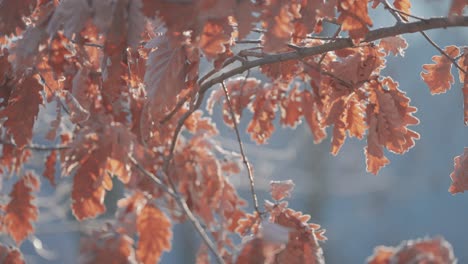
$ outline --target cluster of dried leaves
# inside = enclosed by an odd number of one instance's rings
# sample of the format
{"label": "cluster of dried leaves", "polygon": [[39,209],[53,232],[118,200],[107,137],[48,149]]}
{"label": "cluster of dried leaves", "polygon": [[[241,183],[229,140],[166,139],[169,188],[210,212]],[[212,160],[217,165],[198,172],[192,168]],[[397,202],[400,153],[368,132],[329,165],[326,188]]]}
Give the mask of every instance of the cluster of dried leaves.
{"label": "cluster of dried leaves", "polygon": [[[82,244],[80,261],[87,263],[156,263],[164,252],[171,249],[172,224],[187,220],[201,222],[216,246],[216,254],[228,263],[320,263],[324,262],[319,241],[326,240],[319,225],[308,223],[310,216],[291,210],[283,199],[291,193],[293,182],[272,183],[272,202],[266,202],[265,211],[247,215],[242,208],[247,203],[239,197],[228,176],[241,172],[240,158],[223,149],[215,139],[218,129],[200,108],[207,90],[217,82],[212,77],[234,62],[240,62],[238,74],[250,69],[241,67],[253,57],[266,57],[270,54],[300,54],[304,48],[332,45],[342,32],[347,32],[350,38],[348,48],[330,48],[328,52],[304,57],[300,60],[282,60],[257,65],[269,81],[261,81],[255,78],[233,78],[225,82],[237,120],[247,108],[253,113],[247,131],[256,143],[265,143],[274,131],[277,118],[281,125],[294,127],[305,119],[317,144],[327,137],[326,128],[332,127],[331,153],[337,155],[347,136],[367,140],[365,153],[368,172],[376,173],[388,163],[384,149],[401,155],[413,147],[420,134],[408,128],[420,122],[413,115],[416,111],[396,81],[381,74],[388,56],[402,55],[408,45],[402,36],[391,36],[372,43],[363,42],[373,23],[367,7],[375,8],[387,1],[347,0],[272,0],[266,1],[213,0],[191,1],[151,0],[2,0],[0,4],[0,100],[1,140],[0,172],[2,181],[14,179],[7,203],[0,204],[0,231],[9,235],[18,246],[32,233],[39,213],[33,198],[40,187],[39,177],[33,172],[24,170],[25,164],[38,156],[32,143],[34,128],[42,104],[56,104],[56,115],[45,138],[60,148],[50,148],[45,160],[44,177],[54,186],[64,179],[55,176],[72,177],[71,205],[74,216],[79,220],[92,219],[105,212],[104,197],[113,187],[113,176],[125,185],[126,197],[119,201],[115,221],[92,233]],[[459,79],[463,86],[465,122],[468,122],[468,47],[447,46],[444,55],[433,56],[433,64],[424,65],[421,75],[432,93],[444,93],[455,82],[451,70],[454,61],[460,65]],[[445,241],[436,239],[408,243],[397,248],[379,248],[369,263],[409,263],[420,255],[431,254],[445,263],[454,258]],[[451,193],[468,190],[468,149],[456,160]],[[233,127],[234,123],[223,90],[214,90],[207,102],[208,113],[224,99],[224,121]],[[17,249],[0,245],[0,263],[22,263],[21,254]],[[261,32],[260,44],[235,54],[234,49],[252,32]],[[338,23],[340,30],[331,40],[316,38],[325,23]],[[395,0],[392,4],[406,22],[410,18],[410,0]],[[449,17],[462,16],[467,1],[452,0]],[[209,263],[208,247],[202,245],[197,263]],[[202,62],[212,64],[213,70],[202,76],[200,66]],[[241,249],[233,241],[236,234],[245,237]]]}

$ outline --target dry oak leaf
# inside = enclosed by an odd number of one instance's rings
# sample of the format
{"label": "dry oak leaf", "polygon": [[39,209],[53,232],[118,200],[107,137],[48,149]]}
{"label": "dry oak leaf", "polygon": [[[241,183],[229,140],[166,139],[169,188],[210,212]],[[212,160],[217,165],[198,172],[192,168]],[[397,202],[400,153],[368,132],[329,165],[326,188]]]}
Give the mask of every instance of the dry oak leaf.
{"label": "dry oak leaf", "polygon": [[36,176],[31,172],[27,172],[24,176],[19,179],[14,185],[12,190],[9,195],[11,199],[5,208],[5,215],[3,221],[7,232],[18,245],[30,234],[34,232],[34,228],[32,222],[37,220],[39,212],[37,206],[33,203],[34,197],[32,193],[39,190],[40,186],[40,183]]}
{"label": "dry oak leaf", "polygon": [[[226,82],[226,88],[230,97],[232,106],[237,119],[241,119],[243,110],[251,103],[253,97],[257,91],[257,89],[260,85],[260,81],[254,78],[246,78],[237,78],[231,79]],[[224,122],[228,125],[233,126],[229,109],[229,107],[225,98],[224,92],[221,88],[212,92],[207,102],[206,108],[209,114],[212,115],[215,103],[223,99],[224,100],[223,109],[223,118]]]}
{"label": "dry oak leaf", "polygon": [[408,44],[405,39],[400,36],[394,36],[390,37],[384,38],[379,42],[379,47],[383,49],[387,56],[391,53],[395,56],[399,55],[403,57],[404,55],[404,51],[408,46]]}
{"label": "dry oak leaf", "polygon": [[275,255],[285,247],[281,244],[272,242],[266,240],[261,237],[256,237],[245,243],[235,263],[238,264],[255,264],[259,263],[270,264],[274,263]]}
{"label": "dry oak leaf", "polygon": [[[442,55],[432,56],[432,60],[436,63],[434,64],[424,64],[422,73],[421,71],[421,76],[428,86],[430,90],[431,94],[435,94],[444,93],[452,87],[450,85],[454,83],[454,78],[451,72],[452,63],[449,59]],[[452,58],[458,56],[460,51],[458,47],[452,45],[445,47],[445,53]]]}
{"label": "dry oak leaf", "polygon": [[[464,122],[468,127],[468,76],[460,70],[459,71],[459,79],[460,81],[463,85],[462,91],[464,100]],[[467,73],[468,71],[468,47],[463,48],[463,54],[464,54],[460,59],[458,63]]]}
{"label": "dry oak leaf", "polygon": [[314,143],[319,144],[326,136],[326,129],[322,126],[321,115],[318,104],[319,99],[317,97],[307,90],[303,91],[302,99],[303,105],[302,104],[303,114],[305,119],[310,129],[314,139]]}
{"label": "dry oak leaf", "polygon": [[338,10],[340,14],[338,18],[338,23],[340,23],[342,31],[348,31],[350,36],[355,43],[359,43],[365,36],[369,30],[368,27],[373,25],[372,21],[368,14],[368,0],[339,0],[338,5]]}
{"label": "dry oak leaf", "polygon": [[204,26],[203,31],[200,38],[199,45],[208,59],[214,59],[217,55],[225,52],[226,50],[225,44],[229,43],[231,39],[232,26],[229,23],[228,19],[220,19],[214,20],[214,19],[206,22]]}
{"label": "dry oak leaf", "polygon": [[57,150],[52,150],[46,159],[44,171],[43,176],[49,181],[52,186],[56,186],[55,179],[55,175],[56,169],[55,169],[57,158],[57,154],[58,156]]}
{"label": "dry oak leaf", "polygon": [[468,147],[464,147],[464,153],[461,155],[454,158],[454,170],[450,175],[451,181],[452,179],[452,184],[449,189],[449,192],[453,194],[460,193],[465,191],[468,190]]}
{"label": "dry oak leaf", "polygon": [[18,249],[10,247],[7,248],[7,247],[1,244],[0,245],[0,263],[17,264],[25,264],[25,262],[21,253]]}
{"label": "dry oak leaf", "polygon": [[137,256],[138,260],[145,264],[152,264],[158,262],[163,252],[171,250],[171,238],[172,240],[171,222],[163,212],[153,205],[147,204],[140,212],[137,217],[137,231],[138,235]]}
{"label": "dry oak leaf", "polygon": [[274,52],[279,50],[285,47],[286,43],[290,40],[294,27],[293,21],[294,17],[291,11],[292,7],[290,1],[282,0],[272,0],[264,9],[261,17],[264,28],[265,27],[266,31],[263,37],[264,52]]}
{"label": "dry oak leaf", "polygon": [[26,25],[23,20],[23,16],[28,17],[31,15],[36,5],[37,1],[33,0],[15,1],[17,0],[4,0],[0,2],[0,35],[7,35],[16,33],[17,28],[25,29]]}
{"label": "dry oak leaf", "polygon": [[306,222],[310,219],[310,215],[304,215],[300,212],[297,212],[288,208],[277,215],[272,217],[273,222],[289,229],[289,241],[286,245],[285,249],[278,253],[275,258],[275,264],[287,263],[324,264],[323,252],[318,242],[318,241],[326,238],[323,235],[324,230],[318,230],[319,226],[314,224],[309,224]]}
{"label": "dry oak leaf", "polygon": [[17,83],[10,96],[6,108],[0,110],[0,118],[7,118],[3,125],[6,129],[7,133],[12,136],[17,146],[22,147],[31,142],[32,138],[33,127],[39,111],[39,105],[43,104],[43,99],[41,93],[43,87],[39,84],[37,79],[32,76],[27,76],[17,82]]}
{"label": "dry oak leaf", "polygon": [[400,14],[402,18],[406,21],[408,21],[408,17],[409,16],[405,15],[405,14],[409,14],[410,14],[410,10],[411,6],[410,0],[395,0],[393,3],[394,7],[398,10],[402,11],[404,14],[402,14],[401,12]]}
{"label": "dry oak leaf", "polygon": [[459,16],[463,15],[463,12],[466,6],[468,6],[468,1],[466,0],[452,0],[452,1],[449,12],[449,16]]}
{"label": "dry oak leaf", "polygon": [[253,114],[253,117],[251,121],[248,125],[247,130],[253,140],[258,144],[264,144],[268,138],[270,138],[275,128],[273,121],[275,120],[276,112],[278,108],[278,95],[280,91],[279,88],[273,85],[267,84],[262,88],[257,90],[256,96],[249,108]]}
{"label": "dry oak leaf", "polygon": [[136,263],[134,250],[133,246],[134,242],[132,238],[124,234],[120,234],[114,231],[101,230],[103,231],[95,231],[88,237],[81,240],[81,245],[80,252],[82,259],[81,263],[102,263],[117,264]]}
{"label": "dry oak leaf", "polygon": [[183,45],[173,46],[167,36],[161,36],[155,38],[147,44],[147,48],[155,49],[148,56],[144,81],[146,85],[150,104],[153,111],[158,112],[163,112],[173,105],[176,100],[176,97],[185,86],[185,71],[186,53]]}
{"label": "dry oak leaf", "polygon": [[274,200],[279,201],[287,197],[290,197],[292,191],[295,186],[295,185],[292,180],[286,180],[284,181],[271,181],[270,184],[270,189],[271,195]]}
{"label": "dry oak leaf", "polygon": [[433,238],[429,238],[405,241],[401,242],[399,246],[395,247],[389,247],[379,246],[374,249],[374,254],[367,258],[367,264],[385,264],[394,263],[398,264],[419,263],[450,264],[456,264],[456,259],[454,256],[452,246],[446,240],[441,237],[437,237]]}
{"label": "dry oak leaf", "polygon": [[415,145],[415,139],[419,139],[419,134],[407,128],[410,125],[417,125],[420,121],[412,115],[417,109],[409,105],[410,99],[406,97],[405,93],[398,89],[398,83],[389,78],[385,78],[379,81],[371,81],[368,86],[370,90],[370,103],[367,107],[366,114],[369,127],[369,132],[367,140],[368,145],[365,150],[367,166],[367,171],[377,174],[380,168],[384,166],[389,162],[383,154],[383,146],[394,153],[403,154]]}

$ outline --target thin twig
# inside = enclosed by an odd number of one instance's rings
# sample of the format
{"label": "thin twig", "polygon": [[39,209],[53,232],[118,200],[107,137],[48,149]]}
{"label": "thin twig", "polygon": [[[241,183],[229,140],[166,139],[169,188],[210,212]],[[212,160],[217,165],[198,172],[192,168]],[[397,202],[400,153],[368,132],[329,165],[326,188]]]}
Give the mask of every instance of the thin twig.
{"label": "thin twig", "polygon": [[457,61],[449,55],[432,40],[425,32],[420,32],[427,41],[433,46],[444,56],[450,61],[451,61],[453,65],[459,69],[459,70],[465,74],[467,74],[467,71],[457,63]]}
{"label": "thin twig", "polygon": [[184,99],[179,100],[173,110],[163,118],[163,119],[159,121],[160,125],[162,125],[166,122],[170,120],[180,109],[187,101],[190,97],[189,95],[188,95],[183,98]]}
{"label": "thin twig", "polygon": [[221,83],[225,96],[229,109],[234,128],[243,162],[246,168],[248,177],[250,182],[250,189],[254,206],[255,211],[260,215],[261,215],[261,213],[259,209],[257,195],[256,195],[254,179],[252,169],[250,164],[247,159],[244,148],[243,143],[241,139],[237,123],[237,119],[235,115],[230,96],[224,83],[225,82],[221,82]]}
{"label": "thin twig", "polygon": [[154,183],[164,191],[170,195],[174,198],[176,198],[177,194],[172,190],[167,187],[160,179],[150,172],[145,169],[131,154],[128,154],[128,157],[132,164],[146,176],[150,178]]}
{"label": "thin twig", "polygon": [[[261,58],[255,60],[247,61],[242,65],[222,73],[216,77],[205,81],[200,84],[200,92],[204,92],[209,89],[214,85],[223,81],[231,77],[244,72],[249,69],[264,65],[286,61],[295,60],[324,53],[325,52],[337,50],[355,46],[350,38],[343,38],[322,45],[311,47],[303,47],[300,52],[296,51],[291,51],[274,54],[267,54]],[[370,42],[392,36],[423,31],[432,29],[454,27],[459,27],[468,26],[468,16],[458,16],[460,17],[446,18],[431,18],[424,21],[419,21],[395,25],[390,27],[381,28],[368,32],[363,42]]]}
{"label": "thin twig", "polygon": [[352,89],[353,87],[354,86],[350,83],[340,78],[332,73],[325,71],[324,71],[318,66],[316,66],[308,62],[303,59],[300,60],[305,64],[303,65],[305,65],[317,71],[321,74],[331,77],[331,78],[336,80],[345,86]]}
{"label": "thin twig", "polygon": [[[66,145],[48,146],[33,144],[28,145],[24,146],[21,148],[28,149],[35,151],[42,151],[65,150],[70,149],[70,146]],[[0,139],[0,144],[7,145],[9,145],[16,148],[20,148],[14,143],[9,141],[3,140],[5,139]]]}
{"label": "thin twig", "polygon": [[[335,38],[340,34],[341,30],[341,26],[338,26],[338,27],[334,34],[333,33],[333,38],[337,39]],[[319,60],[318,65],[319,63],[319,67],[323,61],[328,53],[329,52],[324,52],[326,53],[323,53]]]}
{"label": "thin twig", "polygon": [[237,39],[236,44],[261,44],[261,40],[238,40]]}
{"label": "thin twig", "polygon": [[224,263],[222,256],[218,254],[216,247],[201,224],[198,220],[193,214],[187,204],[178,191],[176,185],[173,181],[171,177],[169,177],[169,167],[172,160],[174,156],[175,147],[180,133],[183,127],[185,122],[192,113],[199,108],[204,98],[204,92],[201,92],[198,97],[196,101],[190,108],[187,112],[183,114],[179,120],[174,132],[169,150],[169,154],[165,157],[163,165],[162,170],[166,177],[165,177],[168,181],[171,188],[175,194],[175,199],[177,203],[201,237],[204,242],[208,247],[214,256],[215,256],[216,262],[221,264]]}

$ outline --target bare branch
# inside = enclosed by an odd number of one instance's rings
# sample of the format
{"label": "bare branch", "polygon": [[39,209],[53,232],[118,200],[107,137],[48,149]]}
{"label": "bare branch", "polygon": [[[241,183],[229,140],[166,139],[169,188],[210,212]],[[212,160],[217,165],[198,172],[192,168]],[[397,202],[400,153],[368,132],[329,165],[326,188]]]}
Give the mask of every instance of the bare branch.
{"label": "bare branch", "polygon": [[240,135],[237,123],[237,119],[235,115],[230,96],[224,83],[225,82],[221,82],[221,83],[229,109],[234,128],[239,146],[241,156],[244,164],[246,168],[250,184],[250,189],[253,201],[254,208],[256,212],[260,215],[261,215],[261,213],[259,209],[258,201],[255,189],[255,186],[253,174],[251,166],[247,159],[243,145]]}
{"label": "bare branch", "polygon": [[170,195],[174,198],[176,198],[176,195],[173,190],[169,189],[160,179],[150,172],[145,169],[130,153],[128,156],[128,157],[132,164],[146,176],[150,178],[154,183],[164,191]]}
{"label": "bare branch", "polygon": [[[46,146],[42,145],[30,144],[32,145],[27,145],[22,148],[29,149],[35,151],[45,151],[62,150],[66,150],[70,148],[70,146],[66,145]],[[2,139],[0,139],[0,144],[14,146],[12,147],[18,148],[18,147],[15,143]]]}
{"label": "bare branch", "polygon": [[[292,60],[295,60],[311,56],[321,54],[325,52],[337,50],[354,46],[350,38],[344,38],[342,39],[338,39],[333,42],[313,47],[305,47],[298,51],[291,51],[282,53],[266,55],[262,58],[246,62],[242,65],[221,74],[201,84],[200,88],[200,92],[204,92],[209,89],[215,84],[220,83],[228,78],[242,73],[248,69],[254,68],[262,65],[275,63]],[[368,32],[364,41],[369,42],[392,36],[423,31],[433,29],[453,27],[461,27],[468,26],[468,16],[458,16],[460,17],[444,18],[431,18],[424,21],[420,21],[408,23],[400,23],[393,26],[378,29]]]}

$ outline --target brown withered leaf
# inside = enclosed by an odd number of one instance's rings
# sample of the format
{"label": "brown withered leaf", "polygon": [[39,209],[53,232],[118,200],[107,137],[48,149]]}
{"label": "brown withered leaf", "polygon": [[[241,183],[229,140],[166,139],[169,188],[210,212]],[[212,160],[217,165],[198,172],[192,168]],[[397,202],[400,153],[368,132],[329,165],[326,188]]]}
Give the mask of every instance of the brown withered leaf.
{"label": "brown withered leaf", "polygon": [[171,238],[172,240],[171,222],[162,211],[153,205],[147,204],[137,216],[137,225],[138,241],[136,254],[139,261],[145,264],[152,264],[158,262],[163,252],[171,249]]}
{"label": "brown withered leaf", "polygon": [[[428,86],[430,90],[431,94],[437,94],[444,93],[451,88],[451,86],[454,82],[454,78],[451,72],[452,63],[449,59],[442,55],[438,55],[431,57],[435,64],[424,64],[422,73],[421,71],[421,76]],[[454,45],[445,47],[445,53],[453,58],[459,55],[459,48]]]}
{"label": "brown withered leaf", "polygon": [[35,230],[32,223],[38,219],[39,212],[37,206],[33,203],[34,197],[32,193],[39,190],[40,186],[40,182],[32,172],[28,172],[18,180],[14,185],[12,190],[9,195],[11,200],[10,200],[5,209],[5,215],[3,220],[6,230],[16,243],[17,245],[21,244],[23,240]]}
{"label": "brown withered leaf", "polygon": [[374,254],[367,259],[368,264],[408,263],[435,263],[439,264],[446,263],[456,263],[456,260],[454,256],[452,247],[443,237],[437,237],[433,238],[419,239],[400,242],[400,246],[394,247],[389,247],[379,246],[374,249]]}
{"label": "brown withered leaf", "polygon": [[454,158],[454,170],[450,175],[450,177],[452,181],[452,183],[449,189],[449,192],[453,194],[463,192],[468,189],[468,149],[466,146],[464,149],[464,153]]}

